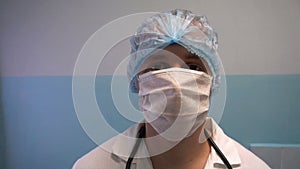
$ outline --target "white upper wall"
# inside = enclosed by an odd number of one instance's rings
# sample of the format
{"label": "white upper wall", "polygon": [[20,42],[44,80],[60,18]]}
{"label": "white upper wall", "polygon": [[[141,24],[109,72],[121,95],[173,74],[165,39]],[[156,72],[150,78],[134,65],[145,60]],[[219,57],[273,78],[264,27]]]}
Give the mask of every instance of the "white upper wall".
{"label": "white upper wall", "polygon": [[[250,0],[246,1],[236,0],[213,0],[175,1],[171,0],[161,1],[152,1],[130,0],[117,2],[108,0],[98,1],[88,0],[84,1],[76,0],[53,0],[49,1],[25,0],[1,1],[0,20],[0,70],[2,76],[25,76],[72,75],[75,62],[81,49],[88,38],[102,26],[113,20],[126,15],[139,12],[145,12],[164,11],[175,8],[185,8],[199,14],[205,14],[211,24],[219,34],[220,53],[226,74],[300,74],[300,47],[299,43],[300,35],[300,0]],[[100,74],[111,74],[115,64],[110,60],[101,69]],[[117,57],[124,57],[124,54],[117,51],[111,51]],[[127,52],[128,43],[124,43],[123,47]],[[120,27],[120,31],[125,28]]]}

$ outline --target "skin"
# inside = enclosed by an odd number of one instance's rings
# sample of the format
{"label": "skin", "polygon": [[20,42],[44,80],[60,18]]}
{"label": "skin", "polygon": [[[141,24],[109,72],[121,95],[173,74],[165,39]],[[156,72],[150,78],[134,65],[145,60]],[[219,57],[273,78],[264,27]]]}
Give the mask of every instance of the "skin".
{"label": "skin", "polygon": [[[210,146],[208,142],[199,143],[199,136],[201,132],[203,126],[201,126],[189,137],[185,138],[181,141],[174,147],[167,151],[161,154],[157,155],[151,157],[151,161],[154,169],[199,169],[204,168],[207,160],[210,153]],[[156,52],[147,59],[143,64],[140,69],[139,75],[154,70],[174,67],[190,69],[201,71],[205,72],[209,74],[209,71],[205,69],[205,63],[196,55],[189,52],[183,47],[177,44],[172,44],[161,50]],[[146,123],[146,137],[152,137],[158,135],[155,129],[148,123]],[[150,153],[151,153],[151,142],[147,146]],[[153,146],[157,146],[157,143],[153,143]]]}
{"label": "skin", "polygon": [[204,72],[210,74],[210,73],[205,67],[205,63],[195,54],[190,53],[187,49],[180,45],[176,44],[172,44],[161,50],[153,53],[142,65],[138,74],[139,75],[153,70],[157,70],[161,69],[174,67],[190,69]]}

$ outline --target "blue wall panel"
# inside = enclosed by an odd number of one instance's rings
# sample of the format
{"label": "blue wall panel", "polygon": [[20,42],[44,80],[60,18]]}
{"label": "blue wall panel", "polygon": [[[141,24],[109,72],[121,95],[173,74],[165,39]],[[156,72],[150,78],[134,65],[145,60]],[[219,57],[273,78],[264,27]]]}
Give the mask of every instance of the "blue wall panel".
{"label": "blue wall panel", "polygon": [[[56,77],[51,76],[47,77],[1,77],[2,106],[0,107],[2,119],[1,134],[4,130],[5,139],[0,140],[1,147],[5,147],[5,151],[1,151],[3,157],[5,152],[5,162],[1,157],[0,164],[6,162],[7,169],[16,169],[20,168],[27,169],[37,168],[50,169],[61,169],[70,168],[75,160],[96,146],[88,137],[80,126],[75,113],[72,100],[72,77],[68,76],[60,76]],[[243,144],[244,146],[249,147],[250,143],[281,143],[283,144],[300,143],[300,127],[298,123],[300,116],[300,105],[298,104],[300,99],[300,75],[229,75],[227,79],[228,92],[226,105],[224,114],[220,124],[226,133]],[[110,85],[111,77],[107,76],[101,76],[96,79],[96,93],[99,105],[104,115],[117,131],[121,131],[133,123],[118,114],[110,95]]]}
{"label": "blue wall panel", "polygon": [[282,76],[270,75],[260,76],[254,75],[240,76],[228,76],[227,79],[227,103],[225,108],[225,112],[221,121],[221,125],[228,134],[240,142],[245,146],[249,148],[249,143],[299,143],[300,141],[299,123],[300,115],[300,106],[299,102],[300,98],[300,75],[286,75]]}

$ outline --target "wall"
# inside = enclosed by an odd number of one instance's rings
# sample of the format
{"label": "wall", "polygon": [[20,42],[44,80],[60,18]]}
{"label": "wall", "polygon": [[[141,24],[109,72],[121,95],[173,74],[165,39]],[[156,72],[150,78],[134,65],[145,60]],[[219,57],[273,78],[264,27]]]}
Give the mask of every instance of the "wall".
{"label": "wall", "polygon": [[[0,130],[1,134],[0,143],[0,168],[70,168],[75,160],[96,146],[80,126],[75,113],[72,100],[72,75],[75,63],[82,46],[91,35],[102,26],[114,19],[133,13],[149,11],[163,11],[175,8],[186,8],[198,13],[207,15],[211,25],[218,31],[220,42],[220,53],[227,76],[228,89],[227,100],[224,114],[220,124],[228,134],[249,148],[251,143],[266,143],[299,144],[300,140],[299,127],[298,123],[300,107],[297,102],[300,98],[300,49],[298,44],[300,25],[300,2],[296,0],[281,1],[277,0],[226,1],[209,0],[180,1],[176,3],[172,1],[154,2],[132,0],[119,2],[113,1],[70,1],[66,0],[42,1],[33,0],[23,1],[1,1],[0,20],[1,39],[0,44],[0,70],[1,74],[0,83]],[[97,86],[96,91],[104,87],[108,89],[97,93],[98,102],[102,105],[103,112],[116,112],[112,115],[108,116],[112,123],[120,118],[110,98],[110,92],[109,88],[111,75],[110,64],[106,70],[98,73],[97,83],[102,84]],[[116,125],[117,130],[122,130],[131,123],[125,120]]]}
{"label": "wall", "polygon": [[[5,126],[4,121],[5,121],[4,117],[3,104],[2,93],[0,89],[0,134],[1,132],[0,141],[0,168],[4,168],[5,166],[5,158],[6,160],[5,155],[6,150],[5,135],[5,128],[4,128]],[[0,87],[2,90],[2,86],[0,82]]]}

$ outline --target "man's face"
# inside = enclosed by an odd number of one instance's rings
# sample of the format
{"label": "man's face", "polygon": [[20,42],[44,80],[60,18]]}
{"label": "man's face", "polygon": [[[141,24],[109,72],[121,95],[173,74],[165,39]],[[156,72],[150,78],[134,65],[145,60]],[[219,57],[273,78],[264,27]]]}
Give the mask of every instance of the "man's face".
{"label": "man's face", "polygon": [[179,68],[183,68],[200,71],[210,74],[206,68],[204,63],[197,55],[190,53],[187,49],[180,45],[176,44],[172,44],[161,50],[159,50],[155,52],[148,58],[145,61],[142,65],[138,74],[139,75],[150,71],[176,67]]}

